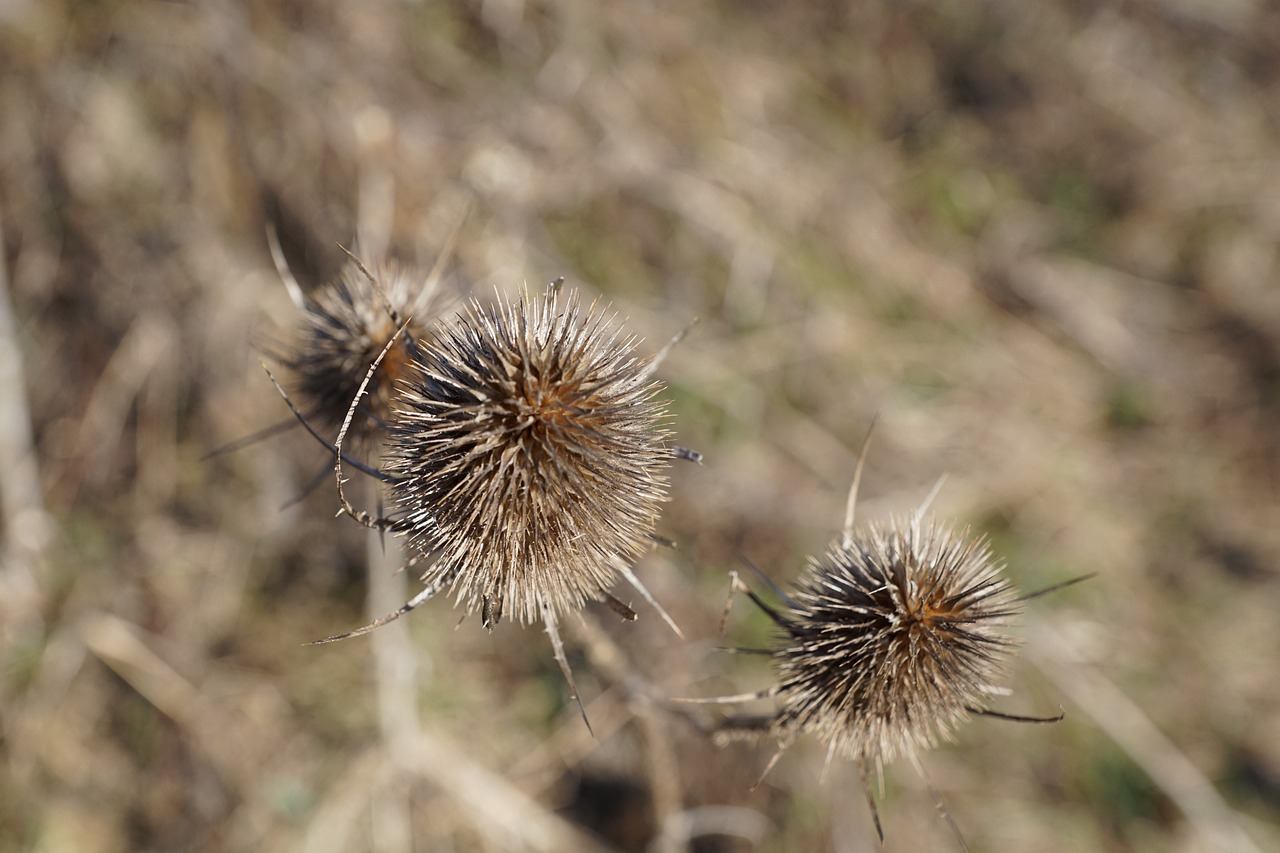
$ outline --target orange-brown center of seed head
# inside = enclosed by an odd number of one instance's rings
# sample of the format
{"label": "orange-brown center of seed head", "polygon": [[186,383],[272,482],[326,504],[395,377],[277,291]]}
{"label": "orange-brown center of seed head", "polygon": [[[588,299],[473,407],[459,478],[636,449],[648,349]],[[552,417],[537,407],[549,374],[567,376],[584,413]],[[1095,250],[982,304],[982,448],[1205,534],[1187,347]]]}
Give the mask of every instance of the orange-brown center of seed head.
{"label": "orange-brown center of seed head", "polygon": [[935,594],[922,599],[916,609],[917,619],[933,627],[936,621],[947,622],[956,617],[959,611],[955,601],[950,601],[940,594]]}
{"label": "orange-brown center of seed head", "polygon": [[[384,418],[390,415],[391,404],[400,380],[410,373],[411,355],[409,343],[402,332],[400,337],[383,358],[370,383],[369,393],[370,397],[369,408],[377,417]],[[393,327],[386,330],[379,329],[373,340],[377,345],[367,352],[365,363],[371,365],[378,358],[390,337],[396,331]]]}
{"label": "orange-brown center of seed head", "polygon": [[580,380],[572,378],[564,378],[555,382],[545,382],[539,377],[518,389],[515,401],[517,417],[528,424],[537,438],[543,439],[563,430],[580,430],[591,427],[592,414],[601,403],[595,391],[583,397]]}

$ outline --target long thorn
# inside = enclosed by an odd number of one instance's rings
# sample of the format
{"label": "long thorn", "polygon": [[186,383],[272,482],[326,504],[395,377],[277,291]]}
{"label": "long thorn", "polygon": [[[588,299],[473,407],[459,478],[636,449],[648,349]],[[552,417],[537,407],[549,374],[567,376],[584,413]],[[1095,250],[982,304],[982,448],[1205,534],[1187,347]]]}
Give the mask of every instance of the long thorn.
{"label": "long thorn", "polygon": [[289,407],[298,422],[306,429],[308,433],[330,452],[337,454],[354,468],[367,475],[386,482],[394,482],[394,478],[360,462],[341,455],[338,448],[331,444],[312,427],[304,415],[300,412],[271,372],[264,362],[260,362],[273,385]]}
{"label": "long thorn", "polygon": [[932,782],[917,754],[912,753],[911,760],[924,781],[927,788],[934,802],[935,807],[955,837],[961,848],[965,853],[969,853],[970,849],[959,827],[947,808],[939,792]]}
{"label": "long thorn", "polygon": [[913,512],[912,523],[917,526],[923,518],[929,507],[940,492],[947,479],[947,475],[943,474],[938,479],[930,491]]}
{"label": "long thorn", "polygon": [[[384,309],[393,324],[402,324],[402,319],[397,309],[392,305],[381,284],[372,274],[359,258],[344,246],[338,243],[339,247],[357,267],[370,283],[381,302]],[[403,331],[403,326],[407,326],[407,319],[402,326],[401,331]]]}
{"label": "long thorn", "polygon": [[867,454],[878,419],[878,414],[872,418],[857,459],[854,476],[847,501],[842,538],[842,546],[846,549],[851,548],[853,541],[853,532],[857,499],[862,475]]}
{"label": "long thorn", "polygon": [[1040,717],[1016,715],[973,707],[965,707],[969,713],[979,716],[1015,722],[1040,724],[1041,723],[1054,723],[1062,721],[1065,717],[1065,712],[1061,710],[1057,715],[1049,717]]}
{"label": "long thorn", "polygon": [[208,452],[200,458],[201,463],[220,456],[234,452],[245,447],[272,437],[294,427],[298,424],[292,417],[260,429]]}
{"label": "long thorn", "polygon": [[292,273],[282,250],[274,223],[268,221],[266,228],[269,249],[276,269],[287,291],[291,301],[299,311],[306,311],[306,301],[301,288]]}
{"label": "long thorn", "polygon": [[778,762],[785,751],[786,747],[780,747],[771,758],[750,790],[755,791],[762,784],[769,773]]}
{"label": "long thorn", "polygon": [[667,701],[684,704],[730,704],[753,701],[770,698],[776,694],[776,688],[767,688],[760,691],[729,696],[711,697],[673,697]]}
{"label": "long thorn", "polygon": [[359,258],[339,242],[338,247],[356,266],[361,273],[365,276],[368,281],[376,287],[378,283],[376,279]]}
{"label": "long thorn", "polygon": [[672,618],[662,606],[651,594],[627,564],[619,562],[618,567],[620,572],[657,612],[679,638],[684,639],[684,634]]}
{"label": "long thorn", "polygon": [[542,607],[545,629],[552,642],[554,658],[558,664],[567,683],[573,698],[576,702],[583,720],[590,734],[594,737],[594,732],[592,728],[566,656],[563,642],[559,633],[555,614],[548,604],[543,603]]}
{"label": "long thorn", "polygon": [[432,291],[438,285],[443,276],[444,269],[455,253],[463,227],[471,212],[471,202],[468,198],[464,203],[463,209],[459,215],[457,221],[453,227],[425,280],[423,288],[424,293]]}
{"label": "long thorn", "polygon": [[864,759],[859,759],[857,763],[860,780],[879,843],[883,846],[884,840],[884,834],[873,790],[870,781],[868,766]]}
{"label": "long thorn", "polygon": [[760,569],[744,555],[740,553],[736,555],[739,561],[763,584],[778,598],[794,609],[800,609],[795,601],[786,593]]}
{"label": "long thorn", "polygon": [[278,509],[282,512],[300,503],[316,490],[327,477],[329,472],[327,461],[301,491],[285,502]]}
{"label": "long thorn", "polygon": [[695,318],[656,353],[645,368],[637,377],[638,382],[647,380],[655,373],[677,345],[685,338],[692,328],[698,324],[699,320]]}
{"label": "long thorn", "polygon": [[444,586],[443,580],[428,586],[396,610],[358,629],[307,643],[303,645],[321,645],[365,635],[395,620],[408,613],[437,594]]}
{"label": "long thorn", "polygon": [[1043,596],[1084,581],[1096,577],[1098,573],[1090,573],[1061,582],[1024,595],[1019,598],[1019,601],[1026,601]]}

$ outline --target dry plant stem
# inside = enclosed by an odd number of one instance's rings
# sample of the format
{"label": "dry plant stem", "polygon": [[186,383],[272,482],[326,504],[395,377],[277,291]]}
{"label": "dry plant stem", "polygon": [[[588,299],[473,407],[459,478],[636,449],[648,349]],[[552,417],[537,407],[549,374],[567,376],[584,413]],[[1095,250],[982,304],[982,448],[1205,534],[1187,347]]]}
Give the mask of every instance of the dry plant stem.
{"label": "dry plant stem", "polygon": [[385,784],[387,778],[395,773],[397,768],[388,761],[381,743],[367,748],[346,763],[345,770],[311,811],[309,821],[294,848],[298,853],[344,853],[357,848],[356,837],[368,804],[371,791],[379,791]]}
{"label": "dry plant stem", "polygon": [[[16,331],[9,294],[7,267],[0,257],[0,472],[0,506],[3,512],[4,542],[0,555],[0,648],[5,648],[17,633],[39,628],[43,597],[39,580],[48,538],[48,528],[22,369],[23,359],[15,338]],[[0,246],[4,246],[4,233],[0,227]]]}
{"label": "dry plant stem", "polygon": [[495,850],[524,850],[557,853],[580,850],[584,853],[607,853],[608,849],[592,836],[543,806],[509,783],[505,777],[480,765],[452,742],[424,731],[415,738],[406,756],[408,762],[421,776],[443,790],[466,814],[471,824]]}
{"label": "dry plant stem", "polygon": [[1210,849],[1251,853],[1259,853],[1259,848],[1242,827],[1240,819],[1201,771],[1152,721],[1124,692],[1097,670],[1084,665],[1072,654],[1070,642],[1047,620],[1038,620],[1028,633],[1027,653],[1045,675],[1080,707],[1176,804]]}
{"label": "dry plant stem", "polygon": [[[969,853],[970,849],[959,827],[944,802],[940,794],[926,770],[918,754],[912,752],[909,757],[918,774],[924,782],[936,809],[964,852]],[[878,815],[876,821],[878,826]]]}
{"label": "dry plant stem", "polygon": [[83,482],[99,482],[113,463],[112,453],[124,435],[136,401],[159,364],[173,353],[177,344],[173,337],[173,327],[170,319],[153,310],[141,313],[134,319],[100,373],[80,421],[75,450],[57,465],[58,476],[49,478],[71,503]]}
{"label": "dry plant stem", "polygon": [[659,833],[649,846],[650,853],[681,853],[688,850],[688,838],[682,822],[682,787],[678,760],[672,740],[668,721],[652,704],[646,703],[644,707],[637,709],[639,725],[647,747],[645,754],[654,811]]}
{"label": "dry plant stem", "polygon": [[134,688],[137,692],[171,720],[226,784],[248,802],[263,780],[224,746],[229,739],[236,741],[239,749],[268,755],[272,746],[262,741],[251,721],[231,708],[209,702],[199,686],[177,671],[155,651],[162,640],[147,634],[135,625],[110,614],[98,613],[85,618],[79,634],[88,650]]}
{"label": "dry plant stem", "polygon": [[629,707],[637,717],[646,745],[646,764],[659,833],[649,849],[655,853],[677,853],[687,849],[687,835],[681,831],[682,795],[679,767],[667,721],[657,700],[658,692],[589,612],[584,612],[576,627],[593,667],[624,689],[629,697]]}
{"label": "dry plant stem", "polygon": [[[381,737],[387,760],[403,772],[398,756],[404,755],[420,730],[418,714],[419,676],[418,654],[412,646],[407,624],[399,623],[371,637],[370,650],[373,658]],[[400,539],[393,539],[388,548],[379,531],[369,530],[366,537],[366,552],[369,586],[367,611],[372,619],[404,599],[405,578],[395,569],[403,561]],[[375,811],[376,848],[387,853],[412,850],[411,811],[407,785],[394,784],[394,779],[382,795],[371,798],[371,805]],[[370,481],[368,490],[376,492],[380,485]]]}
{"label": "dry plant stem", "polygon": [[561,721],[550,735],[510,765],[506,775],[532,796],[541,796],[548,793],[563,776],[564,768],[579,766],[633,720],[629,699],[622,688],[610,688],[601,692],[591,700],[588,712],[593,722],[594,733],[588,730],[575,719]]}

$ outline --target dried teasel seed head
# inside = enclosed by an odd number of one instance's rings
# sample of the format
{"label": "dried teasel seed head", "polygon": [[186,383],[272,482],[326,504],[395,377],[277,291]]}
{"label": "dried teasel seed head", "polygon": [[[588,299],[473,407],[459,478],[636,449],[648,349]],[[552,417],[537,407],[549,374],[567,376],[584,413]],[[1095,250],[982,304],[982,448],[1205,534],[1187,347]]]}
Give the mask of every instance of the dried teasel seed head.
{"label": "dried teasel seed head", "polygon": [[729,716],[712,728],[718,741],[772,734],[780,745],[764,774],[799,735],[812,734],[827,744],[828,759],[839,753],[857,763],[879,840],[884,838],[869,777],[872,766],[881,775],[885,764],[905,755],[925,778],[937,806],[963,848],[968,847],[927,776],[917,754],[949,737],[969,714],[1030,723],[1056,722],[1064,716],[1030,717],[1002,713],[985,707],[988,696],[1006,692],[997,685],[1007,674],[1016,645],[1005,630],[1027,600],[1085,579],[1076,578],[1027,595],[1018,595],[985,540],[924,515],[942,482],[909,517],[854,527],[858,489],[874,422],[861,449],[848,499],[842,534],[820,555],[810,559],[793,592],[787,594],[760,576],[783,603],[775,608],[731,573],[733,593],[745,592],[780,629],[781,641],[769,652],[779,676],[771,687],[752,693],[680,701],[725,704],[773,699],[776,709],[764,714]]}
{"label": "dried teasel seed head", "polygon": [[1004,630],[1019,601],[986,540],[918,516],[868,526],[832,544],[822,555],[812,559],[778,618],[786,640],[773,652],[780,678],[776,690],[780,708],[773,727],[783,742],[800,733],[813,733],[836,752],[874,767],[934,746],[990,695],[997,692],[1015,646]]}
{"label": "dried teasel seed head", "polygon": [[370,270],[352,256],[343,267],[337,279],[301,299],[302,317],[289,342],[269,346],[270,354],[291,372],[290,391],[307,420],[331,434],[337,431],[367,371],[403,322],[408,321],[408,326],[382,360],[357,408],[351,433],[357,444],[365,443],[384,426],[391,413],[396,383],[411,370],[412,356],[418,346],[431,335],[430,329],[445,301],[432,275],[393,261],[378,263]]}
{"label": "dried teasel seed head", "polygon": [[382,462],[403,517],[398,525],[422,551],[437,555],[422,579],[429,588],[450,587],[469,611],[481,610],[486,626],[508,612],[524,623],[544,621],[552,631],[556,614],[578,610],[587,599],[606,598],[619,573],[638,585],[629,565],[649,546],[667,487],[664,471],[671,456],[664,406],[655,396],[662,386],[651,378],[652,364],[637,352],[636,343],[594,306],[583,312],[576,294],[563,295],[555,285],[544,295],[483,307],[477,302],[421,349],[415,362],[417,376],[404,385]]}

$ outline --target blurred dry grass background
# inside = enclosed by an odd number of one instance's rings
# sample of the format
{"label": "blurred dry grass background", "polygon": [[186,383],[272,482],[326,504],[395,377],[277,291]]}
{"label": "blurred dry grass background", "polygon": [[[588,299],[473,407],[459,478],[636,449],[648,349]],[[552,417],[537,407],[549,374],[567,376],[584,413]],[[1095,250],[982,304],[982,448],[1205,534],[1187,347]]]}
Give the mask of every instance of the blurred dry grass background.
{"label": "blurred dry grass background", "polygon": [[[977,721],[925,763],[974,849],[1032,851],[1280,849],[1280,287],[1280,9],[1261,0],[971,1],[762,4],[489,0],[478,2],[0,2],[0,409],[4,531],[0,586],[0,849],[61,851],[654,849],[695,850],[876,850],[854,772],[836,765],[821,782],[822,750],[801,743],[753,790],[770,748],[715,748],[682,720],[654,711],[628,672],[635,667],[662,696],[738,692],[766,684],[764,662],[714,653],[727,573],[741,552],[782,583],[838,530],[857,445],[875,412],[881,423],[864,482],[863,518],[911,508],[945,472],[938,510],[990,534],[1023,590],[1098,571],[1094,581],[1033,604],[1008,712],[1069,714],[1052,728]],[[448,277],[483,295],[557,277],[608,297],[655,349],[696,316],[702,322],[665,365],[680,442],[706,452],[705,466],[676,468],[663,532],[682,544],[643,561],[638,571],[690,636],[681,644],[646,606],[635,625],[568,627],[596,738],[586,734],[539,631],[504,625],[491,636],[438,600],[374,637],[317,649],[299,644],[363,621],[372,559],[376,610],[409,590],[355,524],[335,519],[329,486],[282,511],[324,464],[324,453],[296,431],[209,461],[206,452],[286,416],[255,360],[253,336],[293,321],[263,237],[274,222],[295,273],[308,286],[333,276],[359,223],[400,257],[431,264],[468,208]],[[892,768],[882,809],[889,851],[956,849],[914,770]],[[730,640],[762,643],[768,625],[739,602]]]}

